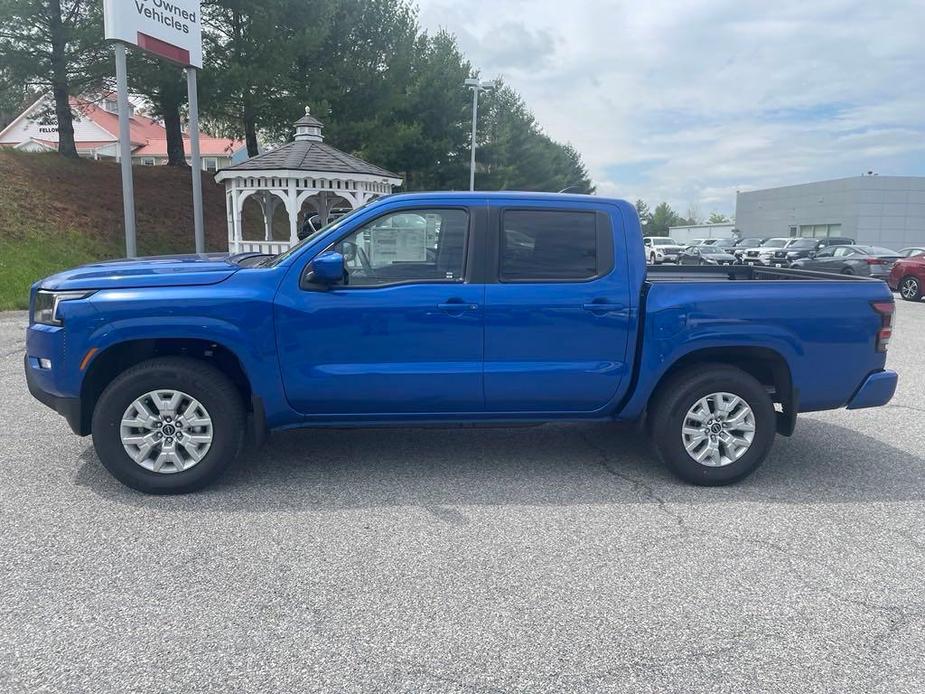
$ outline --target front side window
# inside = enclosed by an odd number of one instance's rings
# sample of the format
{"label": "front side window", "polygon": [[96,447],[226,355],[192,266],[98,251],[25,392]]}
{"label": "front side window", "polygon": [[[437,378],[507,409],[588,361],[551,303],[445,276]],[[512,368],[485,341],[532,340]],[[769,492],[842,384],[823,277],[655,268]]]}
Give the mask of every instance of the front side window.
{"label": "front side window", "polygon": [[469,215],[465,210],[448,209],[444,210],[408,210],[385,215],[362,227],[335,245],[334,249],[344,255],[349,286],[377,286],[404,282],[427,281],[459,282],[463,279],[466,243],[469,223]]}
{"label": "front side window", "polygon": [[591,212],[551,211],[546,210],[508,210],[503,213],[502,223],[500,277],[501,281],[574,281],[591,279],[599,274],[598,259],[596,215]]}

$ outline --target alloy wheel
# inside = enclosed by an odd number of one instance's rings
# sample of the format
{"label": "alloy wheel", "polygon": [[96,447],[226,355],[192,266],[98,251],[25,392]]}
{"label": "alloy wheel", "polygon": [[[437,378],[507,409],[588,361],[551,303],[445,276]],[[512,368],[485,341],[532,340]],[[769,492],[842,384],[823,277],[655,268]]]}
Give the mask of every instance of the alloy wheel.
{"label": "alloy wheel", "polygon": [[169,389],[159,389],[145,394],[133,401],[123,414],[120,430],[121,441],[126,452],[137,464],[149,471],[162,474],[173,474],[187,470],[199,463],[209,451],[213,440],[213,427],[211,417],[202,404],[185,392]]}
{"label": "alloy wheel", "polygon": [[755,417],[751,408],[745,400],[734,394],[726,392],[717,392],[702,397],[692,405],[685,416],[682,426],[682,440],[686,451],[695,462],[710,467],[723,467],[739,460],[750,448],[755,435]]}

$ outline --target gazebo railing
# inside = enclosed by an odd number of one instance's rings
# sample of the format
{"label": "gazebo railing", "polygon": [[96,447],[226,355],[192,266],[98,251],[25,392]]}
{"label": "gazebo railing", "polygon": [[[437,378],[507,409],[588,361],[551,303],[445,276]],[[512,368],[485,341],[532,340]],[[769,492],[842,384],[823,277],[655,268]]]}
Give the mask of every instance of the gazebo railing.
{"label": "gazebo railing", "polygon": [[274,255],[285,252],[290,249],[291,245],[289,241],[242,240],[231,240],[229,243],[231,253],[258,253]]}

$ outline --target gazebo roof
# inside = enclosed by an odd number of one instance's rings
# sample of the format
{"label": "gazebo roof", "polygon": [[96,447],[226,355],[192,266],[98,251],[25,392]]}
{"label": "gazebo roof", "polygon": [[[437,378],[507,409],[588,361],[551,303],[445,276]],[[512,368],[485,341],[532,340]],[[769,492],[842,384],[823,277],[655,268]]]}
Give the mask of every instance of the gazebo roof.
{"label": "gazebo roof", "polygon": [[222,170],[230,171],[278,170],[282,169],[308,171],[364,174],[399,179],[400,176],[383,168],[364,161],[323,142],[307,140],[297,140]]}
{"label": "gazebo roof", "polygon": [[223,171],[292,170],[326,173],[340,173],[369,175],[401,180],[398,175],[383,168],[364,161],[323,142],[322,130],[324,125],[310,114],[310,109],[306,107],[304,116],[295,122],[295,141],[249,159],[239,164],[225,168]]}

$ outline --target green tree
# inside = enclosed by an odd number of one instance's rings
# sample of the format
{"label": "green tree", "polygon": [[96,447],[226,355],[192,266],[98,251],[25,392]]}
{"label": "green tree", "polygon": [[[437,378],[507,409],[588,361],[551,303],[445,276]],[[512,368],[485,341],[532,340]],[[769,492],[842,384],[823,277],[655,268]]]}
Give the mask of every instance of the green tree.
{"label": "green tree", "polygon": [[713,211],[708,219],[708,224],[716,224],[729,223],[729,219],[726,215]]}
{"label": "green tree", "polygon": [[134,93],[144,95],[151,103],[151,114],[162,119],[166,130],[168,166],[187,167],[183,136],[181,111],[186,103],[187,98],[186,85],[182,69],[172,63],[149,56],[138,50],[131,53],[128,68],[130,89]]}
{"label": "green tree", "polygon": [[73,117],[68,98],[102,82],[109,52],[104,45],[101,6],[97,0],[0,0],[0,54],[6,78],[28,89],[52,93],[59,140],[58,150],[62,155],[77,158],[77,152],[74,140]]}
{"label": "green tree", "polygon": [[519,95],[510,86],[503,85],[485,97],[485,109],[480,113],[477,188],[487,190],[526,190],[555,192],[564,189],[577,193],[593,193],[594,187],[577,151],[573,147],[555,142],[543,132]]}
{"label": "green tree", "polygon": [[258,153],[258,132],[272,129],[278,122],[279,104],[290,93],[298,38],[312,27],[315,10],[325,3],[307,3],[296,0],[266,0],[256,3],[251,0],[205,0],[202,5],[204,28],[204,47],[209,63],[209,70],[203,73],[204,115],[224,134],[244,138],[250,157]]}
{"label": "green tree", "polygon": [[668,236],[669,227],[681,225],[687,222],[666,202],[661,202],[656,207],[651,216],[648,228],[648,235],[653,236]]}
{"label": "green tree", "polygon": [[635,203],[636,210],[640,220],[640,223],[645,224],[650,224],[652,215],[647,203],[641,199],[637,199]]}

